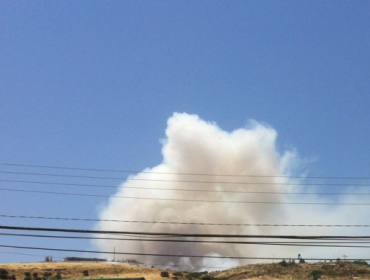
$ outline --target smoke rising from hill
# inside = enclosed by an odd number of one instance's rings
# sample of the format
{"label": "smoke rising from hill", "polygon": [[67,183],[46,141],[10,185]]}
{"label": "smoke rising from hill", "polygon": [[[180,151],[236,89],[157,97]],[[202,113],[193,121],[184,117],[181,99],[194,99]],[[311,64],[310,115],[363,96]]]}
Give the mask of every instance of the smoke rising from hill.
{"label": "smoke rising from hill", "polygon": [[[279,153],[276,144],[277,133],[274,129],[258,122],[250,122],[247,127],[228,132],[224,131],[214,123],[207,122],[194,115],[183,113],[176,113],[169,118],[162,150],[163,162],[129,178],[133,179],[158,180],[154,181],[126,180],[118,189],[116,195],[123,196],[194,200],[195,201],[147,200],[119,199],[111,198],[105,208],[101,210],[99,219],[105,219],[199,223],[256,223],[282,221],[289,216],[281,205],[263,204],[196,202],[196,200],[232,201],[261,201],[284,202],[286,197],[279,195],[227,193],[221,191],[281,191],[278,185],[287,183],[288,179],[280,176],[289,175],[297,161],[297,155],[292,149]],[[212,244],[200,243],[145,242],[94,240],[94,246],[102,250],[113,250],[125,252],[189,255],[252,256],[266,256],[266,249],[249,245]],[[103,230],[154,232],[248,234],[272,234],[271,228],[166,224],[113,223],[99,221],[95,228]],[[215,260],[194,258],[134,257],[139,261],[149,264],[186,264],[194,267],[217,266],[234,266],[240,263],[235,260]],[[167,190],[159,190],[163,188],[182,189],[189,191]],[[196,192],[188,190],[204,190],[221,192]],[[136,187],[154,188],[152,190],[136,189]],[[273,233],[277,234],[277,229],[273,228]],[[267,177],[254,177],[254,175],[265,176]],[[217,176],[219,175],[235,175],[233,176]],[[160,180],[168,180],[172,182],[164,182]]]}

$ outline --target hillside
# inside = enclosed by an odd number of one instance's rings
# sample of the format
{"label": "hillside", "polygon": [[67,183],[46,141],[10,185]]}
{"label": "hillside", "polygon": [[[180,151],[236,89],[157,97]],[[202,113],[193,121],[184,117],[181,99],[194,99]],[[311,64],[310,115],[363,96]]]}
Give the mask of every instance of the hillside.
{"label": "hillside", "polygon": [[[0,268],[7,270],[9,275],[15,275],[17,280],[24,280],[26,271],[32,274],[36,272],[39,278],[48,272],[52,274],[48,279],[54,279],[58,271],[64,279],[112,278],[132,278],[145,277],[146,280],[184,279],[200,279],[204,278],[208,280],[214,279],[240,280],[244,279],[253,280],[260,279],[266,280],[279,279],[286,280],[313,279],[312,272],[316,270],[316,273],[321,275],[321,279],[334,279],[338,280],[345,279],[370,279],[370,267],[362,263],[342,262],[338,263],[290,264],[283,266],[277,263],[271,264],[259,264],[247,265],[227,270],[212,272],[208,274],[204,273],[194,273],[182,272],[182,276],[174,276],[175,271],[168,270],[170,278],[164,278],[160,275],[163,270],[147,267],[117,263],[79,263],[57,262],[52,262],[48,263],[28,263],[0,264]],[[82,272],[87,270],[90,276],[84,276]]]}

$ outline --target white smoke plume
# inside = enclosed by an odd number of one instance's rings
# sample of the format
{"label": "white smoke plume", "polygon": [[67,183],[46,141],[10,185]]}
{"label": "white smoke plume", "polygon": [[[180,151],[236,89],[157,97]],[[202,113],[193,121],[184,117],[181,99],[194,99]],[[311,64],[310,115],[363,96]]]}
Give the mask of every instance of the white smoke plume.
{"label": "white smoke plume", "polygon": [[[265,201],[282,203],[297,200],[296,196],[264,194],[233,193],[224,191],[255,192],[278,192],[291,190],[280,186],[298,182],[283,176],[290,176],[299,162],[297,154],[294,150],[278,151],[276,142],[277,134],[275,130],[268,126],[254,121],[249,123],[247,127],[228,132],[224,131],[214,123],[207,122],[194,115],[183,113],[175,113],[168,120],[165,139],[162,147],[163,163],[132,176],[118,188],[116,196],[164,199],[163,200],[147,199],[125,199],[111,198],[106,206],[99,214],[99,218],[105,220],[152,221],[163,222],[235,224],[283,223],[309,221],[310,214],[321,213],[318,207],[303,206],[304,210],[296,205],[287,207],[282,204],[257,204],[236,202],[258,202]],[[103,251],[113,251],[137,253],[211,256],[242,256],[261,257],[286,256],[290,254],[294,258],[301,248],[270,247],[266,246],[199,243],[185,243],[163,242],[97,240],[93,245]],[[221,234],[300,234],[307,233],[307,229],[297,228],[289,232],[285,229],[270,227],[195,225],[197,224],[127,223],[99,222],[95,228],[101,230],[155,232]],[[238,260],[177,257],[128,256],[149,265],[189,265],[184,269],[205,270],[217,270],[217,267],[230,267],[246,263]],[[199,192],[190,190],[220,191],[218,192]],[[215,203],[205,201],[224,201]],[[172,190],[160,190],[164,188]],[[174,190],[181,189],[188,191]]]}

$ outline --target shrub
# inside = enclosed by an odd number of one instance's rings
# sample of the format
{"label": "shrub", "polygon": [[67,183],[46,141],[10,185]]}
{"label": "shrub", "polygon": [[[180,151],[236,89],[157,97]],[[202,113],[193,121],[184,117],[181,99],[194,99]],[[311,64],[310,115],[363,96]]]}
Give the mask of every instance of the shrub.
{"label": "shrub", "polygon": [[58,271],[55,277],[56,280],[58,280],[62,279],[61,273],[59,272]]}
{"label": "shrub", "polygon": [[37,278],[38,277],[38,273],[36,272],[33,273],[33,278]]}
{"label": "shrub", "polygon": [[83,276],[89,276],[89,274],[88,270],[85,270],[81,273],[83,273]]}
{"label": "shrub", "polygon": [[31,277],[31,273],[30,272],[26,272],[24,273],[26,277]]}
{"label": "shrub", "polygon": [[365,261],[357,260],[352,262],[357,265],[362,265],[366,266],[369,264]]}
{"label": "shrub", "polygon": [[180,272],[174,272],[173,275],[176,276],[181,277],[184,275]]}
{"label": "shrub", "polygon": [[302,257],[299,261],[299,263],[305,263],[305,261]]}
{"label": "shrub", "polygon": [[367,274],[367,270],[361,269],[363,270],[358,270],[357,273],[360,274]]}
{"label": "shrub", "polygon": [[206,271],[202,272],[192,272],[187,274],[186,276],[188,279],[199,278],[203,276],[203,275],[209,273]]}
{"label": "shrub", "polygon": [[44,280],[50,278],[48,277],[52,276],[52,273],[50,272],[46,272],[43,274],[43,278]]}
{"label": "shrub", "polygon": [[285,267],[289,266],[288,265],[288,264],[285,260],[281,260],[283,261],[279,262],[279,265]]}
{"label": "shrub", "polygon": [[206,276],[202,277],[202,280],[214,280],[214,278],[213,277],[209,275],[204,275]]}
{"label": "shrub", "polygon": [[163,271],[160,273],[161,277],[169,277],[169,273],[167,271]]}
{"label": "shrub", "polygon": [[0,279],[8,279],[8,271],[5,269],[0,269]]}
{"label": "shrub", "polygon": [[4,270],[2,270],[0,274],[0,279],[8,279],[8,271]]}
{"label": "shrub", "polygon": [[310,274],[313,278],[313,280],[317,280],[320,279],[321,275],[322,275],[322,271],[318,270],[315,270],[310,273]]}

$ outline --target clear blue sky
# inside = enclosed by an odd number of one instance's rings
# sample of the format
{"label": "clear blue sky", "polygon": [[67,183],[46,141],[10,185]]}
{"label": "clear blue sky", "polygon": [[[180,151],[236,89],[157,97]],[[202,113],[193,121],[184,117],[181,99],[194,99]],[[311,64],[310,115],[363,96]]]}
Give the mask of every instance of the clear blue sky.
{"label": "clear blue sky", "polygon": [[[221,128],[228,131],[245,126],[249,118],[270,124],[278,133],[279,148],[295,147],[302,157],[315,160],[308,166],[310,176],[369,176],[370,172],[370,116],[369,112],[370,98],[370,3],[366,1],[90,1],[0,1],[0,162],[131,170],[139,170],[156,165],[162,161],[160,140],[164,137],[167,119],[175,112],[185,112],[198,115],[205,120],[216,122]],[[105,202],[105,198],[88,198],[81,203],[77,198],[12,193],[3,191],[0,209],[2,214],[96,217],[97,208]],[[1,219],[0,224],[13,224],[88,228],[90,223],[69,223]],[[0,254],[0,262],[37,260],[41,258],[4,254]],[[31,244],[27,241],[2,237],[0,244]],[[0,179],[23,179],[20,175],[1,174]],[[0,182],[1,188],[16,188],[14,183]],[[99,190],[99,194],[114,194],[114,189]],[[121,180],[113,180],[108,183],[116,186]],[[54,245],[50,243],[37,241],[37,245]],[[90,248],[87,241],[80,249]],[[16,170],[1,166],[0,170]],[[31,187],[18,183],[19,188]],[[47,253],[27,252],[42,255]]]}

